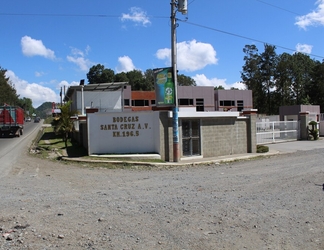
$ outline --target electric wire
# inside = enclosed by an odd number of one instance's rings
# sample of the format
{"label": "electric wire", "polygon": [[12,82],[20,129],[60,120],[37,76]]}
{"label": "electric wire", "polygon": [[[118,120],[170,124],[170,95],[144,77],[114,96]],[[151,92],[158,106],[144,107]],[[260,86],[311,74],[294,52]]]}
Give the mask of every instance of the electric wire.
{"label": "electric wire", "polygon": [[301,14],[294,12],[284,8],[278,6],[273,4],[268,3],[264,1],[258,0],[255,1],[262,3],[266,5],[268,5],[275,8],[288,12],[295,15],[301,16]]}
{"label": "electric wire", "polygon": [[[293,49],[279,45],[273,44],[260,40],[237,34],[229,32],[214,28],[199,24],[190,22],[186,20],[185,21],[178,19],[177,20],[177,21],[192,25],[193,26],[199,27],[202,28],[207,29],[221,33],[233,36],[260,43],[265,44],[271,45],[288,51],[296,52],[296,49]],[[313,54],[309,54],[307,55],[324,59],[324,56],[321,56]]]}
{"label": "electric wire", "polygon": [[[48,14],[29,13],[0,13],[0,16],[36,16],[55,17],[90,17],[109,18],[121,18],[121,16],[120,15],[116,15],[98,14],[52,14],[46,13]],[[166,16],[151,16],[147,15],[149,16],[142,16],[142,17],[161,18],[170,18]]]}
{"label": "electric wire", "polygon": [[[293,49],[279,45],[273,44],[257,39],[252,38],[242,35],[236,34],[231,32],[225,31],[207,26],[205,25],[194,23],[188,21],[188,18],[184,19],[186,20],[177,19],[177,21],[189,24],[190,25],[206,29],[233,36],[252,41],[264,44],[268,44],[288,51],[296,52],[296,49]],[[110,18],[120,18],[120,15],[95,14],[46,14],[28,13],[30,14],[22,13],[0,13],[0,17],[5,15],[10,16],[37,16],[60,17],[89,17]],[[300,15],[300,14],[266,2],[261,0],[254,0],[256,1],[273,7],[293,14]],[[169,18],[171,17],[163,16],[150,16],[148,17],[155,18]],[[324,59],[324,56],[321,56],[313,54],[307,54],[314,57],[315,57]],[[192,0],[188,5],[192,4],[192,3],[197,0]]]}

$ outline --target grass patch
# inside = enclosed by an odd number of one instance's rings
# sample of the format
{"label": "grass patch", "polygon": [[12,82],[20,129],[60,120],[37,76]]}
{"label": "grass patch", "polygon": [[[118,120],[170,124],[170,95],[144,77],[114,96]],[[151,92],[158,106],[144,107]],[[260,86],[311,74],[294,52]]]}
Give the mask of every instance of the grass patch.
{"label": "grass patch", "polygon": [[86,149],[80,146],[76,143],[70,140],[67,141],[67,148],[61,136],[56,134],[55,133],[53,127],[46,127],[42,129],[44,130],[42,135],[36,144],[36,148],[44,158],[49,157],[51,153],[55,152],[59,152],[62,155],[66,155],[69,157],[82,157],[87,155]]}
{"label": "grass patch", "polygon": [[[119,161],[124,162],[124,168],[129,168],[128,163],[125,162],[132,162],[130,161],[153,163],[162,163],[166,162],[160,159],[155,159],[135,157],[113,157],[113,155],[110,157],[102,157],[88,156],[87,151],[85,148],[79,145],[75,141],[68,140],[66,148],[64,141],[60,135],[55,134],[53,127],[45,127],[39,137],[38,141],[35,142],[35,147],[39,156],[43,158],[58,158],[57,152],[63,156],[67,156],[73,158],[82,157],[82,158],[91,160],[93,159],[103,161],[101,162],[108,161]],[[111,168],[111,166],[108,167]]]}

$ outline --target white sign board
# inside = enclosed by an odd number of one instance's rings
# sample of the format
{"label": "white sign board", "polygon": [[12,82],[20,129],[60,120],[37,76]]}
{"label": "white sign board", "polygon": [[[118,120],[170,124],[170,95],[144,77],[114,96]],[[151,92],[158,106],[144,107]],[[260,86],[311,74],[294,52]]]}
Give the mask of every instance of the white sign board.
{"label": "white sign board", "polygon": [[124,154],[147,153],[160,153],[160,143],[159,112],[127,112],[117,113],[113,112],[111,113],[99,113],[87,114],[88,134],[88,155],[97,154]]}

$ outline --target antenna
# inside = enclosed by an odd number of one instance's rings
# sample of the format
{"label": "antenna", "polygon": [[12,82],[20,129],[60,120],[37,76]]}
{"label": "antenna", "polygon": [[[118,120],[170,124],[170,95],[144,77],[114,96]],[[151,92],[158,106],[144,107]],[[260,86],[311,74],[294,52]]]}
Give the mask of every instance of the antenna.
{"label": "antenna", "polygon": [[178,6],[178,11],[180,11],[183,15],[187,14],[187,9],[188,11],[187,6],[187,0],[178,0],[178,4],[177,8]]}

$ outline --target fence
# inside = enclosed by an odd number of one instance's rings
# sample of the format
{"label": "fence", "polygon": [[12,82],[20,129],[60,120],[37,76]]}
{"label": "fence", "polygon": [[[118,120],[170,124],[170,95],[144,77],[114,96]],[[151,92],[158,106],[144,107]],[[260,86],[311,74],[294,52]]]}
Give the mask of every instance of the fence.
{"label": "fence", "polygon": [[297,121],[275,121],[273,122],[267,121],[263,122],[258,122],[256,123],[257,137],[257,145],[274,143],[294,140],[298,140],[300,135],[299,132],[299,122]]}

